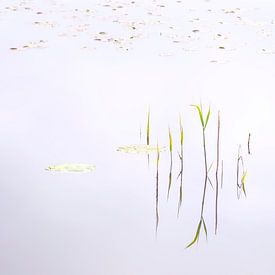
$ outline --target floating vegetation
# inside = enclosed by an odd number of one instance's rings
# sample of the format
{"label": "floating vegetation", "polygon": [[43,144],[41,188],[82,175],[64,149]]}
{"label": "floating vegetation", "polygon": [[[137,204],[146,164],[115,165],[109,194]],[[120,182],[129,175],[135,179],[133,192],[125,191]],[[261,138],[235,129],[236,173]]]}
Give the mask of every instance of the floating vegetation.
{"label": "floating vegetation", "polygon": [[67,163],[69,164],[56,165],[52,165],[47,167],[46,169],[47,171],[60,172],[90,172],[95,170],[95,165],[88,164],[74,163]]}
{"label": "floating vegetation", "polygon": [[141,154],[148,154],[160,152],[164,152],[166,149],[166,147],[162,146],[161,147],[157,146],[148,145],[144,145],[140,144],[142,145],[136,145],[122,146],[117,149],[117,151],[122,152],[128,153]]}
{"label": "floating vegetation", "polygon": [[17,50],[19,51],[29,49],[42,49],[47,47],[47,41],[43,40],[40,40],[36,41],[32,41],[23,45],[24,46],[18,47],[12,47],[9,49],[14,51]]}
{"label": "floating vegetation", "polygon": [[178,179],[180,176],[180,185],[179,196],[178,209],[177,216],[179,216],[179,214],[182,202],[183,192],[183,151],[184,135],[181,118],[181,115],[179,118],[180,136],[180,153],[178,153],[180,160],[181,165],[180,172],[178,176]]}
{"label": "floating vegetation", "polygon": [[203,141],[204,160],[205,170],[205,176],[203,194],[201,206],[200,220],[198,226],[195,236],[193,240],[190,244],[188,244],[186,248],[190,247],[191,246],[198,241],[201,227],[202,222],[203,223],[204,229],[207,238],[207,228],[204,219],[203,215],[204,213],[204,206],[205,202],[206,190],[208,179],[208,172],[207,159],[206,144],[205,131],[209,120],[210,114],[210,106],[207,113],[206,118],[204,118],[202,110],[202,107],[201,107],[197,105],[190,105],[196,108],[201,122],[202,127]]}

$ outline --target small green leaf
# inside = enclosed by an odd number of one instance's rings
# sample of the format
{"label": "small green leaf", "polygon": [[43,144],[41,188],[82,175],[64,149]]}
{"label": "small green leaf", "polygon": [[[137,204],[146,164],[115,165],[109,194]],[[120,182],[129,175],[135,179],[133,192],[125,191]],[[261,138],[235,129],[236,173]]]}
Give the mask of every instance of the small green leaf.
{"label": "small green leaf", "polygon": [[210,115],[210,111],[211,113],[210,108],[209,106],[208,112],[206,118],[206,120],[204,128],[206,128]]}
{"label": "small green leaf", "polygon": [[202,112],[201,108],[197,105],[190,105],[196,108],[198,112],[202,126],[205,130],[205,125]]}
{"label": "small green leaf", "polygon": [[171,131],[170,132],[170,127],[168,128],[169,134],[169,147],[170,153],[172,153],[173,147],[173,143]]}
{"label": "small green leaf", "polygon": [[184,139],[184,134],[182,124],[181,115],[179,118],[180,132],[180,141],[181,147],[183,145]]}
{"label": "small green leaf", "polygon": [[160,153],[160,149],[157,143],[157,168],[159,165]]}
{"label": "small green leaf", "polygon": [[198,241],[199,236],[201,227],[202,220],[199,221],[201,222],[199,222],[195,236],[192,242],[185,247],[187,248],[191,247],[194,243]]}
{"label": "small green leaf", "polygon": [[241,181],[243,191],[246,197],[246,195],[245,184],[247,176],[247,171],[246,169],[242,176]]}

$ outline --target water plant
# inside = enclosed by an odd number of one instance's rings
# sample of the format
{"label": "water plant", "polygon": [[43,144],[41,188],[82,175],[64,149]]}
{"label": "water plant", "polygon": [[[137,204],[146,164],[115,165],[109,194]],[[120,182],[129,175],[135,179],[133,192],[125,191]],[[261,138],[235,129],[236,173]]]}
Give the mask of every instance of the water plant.
{"label": "water plant", "polygon": [[60,172],[90,172],[95,170],[95,165],[78,163],[65,163],[67,164],[56,165],[52,165],[47,167],[46,169],[47,171]]}
{"label": "water plant", "polygon": [[167,199],[168,201],[169,197],[170,191],[172,180],[172,173],[173,157],[173,143],[172,134],[170,128],[171,127],[168,127],[169,143],[170,160],[169,178],[168,186]]}
{"label": "water plant", "polygon": [[202,110],[202,107],[197,105],[190,105],[194,107],[195,107],[199,115],[200,121],[201,121],[202,131],[203,146],[204,160],[205,171],[204,186],[202,199],[200,217],[195,236],[193,240],[185,247],[188,248],[198,241],[202,223],[203,225],[204,229],[207,239],[207,229],[203,214],[204,214],[204,210],[206,191],[208,179],[208,172],[207,157],[206,144],[205,131],[209,120],[210,114],[210,106],[209,108],[206,117],[204,118]]}
{"label": "water plant", "polygon": [[[240,144],[238,149],[237,164],[237,198],[239,199],[241,195],[242,191],[246,197],[246,191],[245,186],[247,175],[247,171],[244,166],[243,155],[242,157],[241,150],[241,146]],[[241,167],[241,177],[240,174],[240,165]]]}
{"label": "water plant", "polygon": [[121,152],[139,154],[146,154],[148,155],[152,153],[156,153],[157,151],[162,152],[164,152],[166,149],[166,147],[162,146],[157,146],[140,144],[137,145],[136,144],[132,145],[122,146],[118,147],[117,151]]}
{"label": "water plant", "polygon": [[180,136],[180,153],[178,153],[180,160],[180,172],[178,176],[178,179],[180,176],[180,185],[179,196],[178,209],[177,216],[179,216],[181,206],[182,202],[183,194],[183,151],[184,135],[182,123],[181,116],[179,116],[179,120]]}

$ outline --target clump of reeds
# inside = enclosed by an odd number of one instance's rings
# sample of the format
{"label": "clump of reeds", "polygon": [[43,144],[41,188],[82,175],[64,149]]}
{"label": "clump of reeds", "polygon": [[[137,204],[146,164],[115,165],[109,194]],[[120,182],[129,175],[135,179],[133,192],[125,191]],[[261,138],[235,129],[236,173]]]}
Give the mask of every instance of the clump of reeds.
{"label": "clump of reeds", "polygon": [[202,130],[203,148],[204,156],[205,176],[204,182],[204,186],[202,199],[201,208],[200,218],[194,239],[188,244],[186,248],[187,248],[191,246],[199,240],[200,231],[201,229],[201,225],[203,224],[204,229],[207,239],[207,229],[203,214],[204,214],[204,208],[205,202],[206,190],[208,179],[208,172],[207,157],[206,144],[205,131],[209,120],[210,114],[210,106],[206,115],[205,120],[203,114],[202,109],[200,106],[196,105],[191,105],[196,108],[201,122]]}

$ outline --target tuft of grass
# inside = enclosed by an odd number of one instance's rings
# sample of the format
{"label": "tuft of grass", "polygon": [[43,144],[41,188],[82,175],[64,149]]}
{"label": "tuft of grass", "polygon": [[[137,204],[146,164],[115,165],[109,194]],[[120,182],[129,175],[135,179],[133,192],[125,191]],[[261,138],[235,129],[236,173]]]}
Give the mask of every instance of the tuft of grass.
{"label": "tuft of grass", "polygon": [[210,116],[211,111],[210,106],[206,115],[205,119],[203,115],[202,108],[198,105],[192,105],[190,106],[195,107],[198,113],[201,122],[202,130],[203,149],[204,157],[205,174],[204,185],[202,200],[201,207],[200,220],[196,233],[195,237],[191,243],[187,246],[187,248],[191,246],[196,242],[197,242],[199,237],[201,225],[202,222],[204,225],[205,233],[207,237],[207,232],[206,225],[205,223],[203,213],[204,215],[204,209],[206,192],[208,179],[209,179],[208,174],[209,168],[208,170],[207,159],[206,143],[205,132]]}

